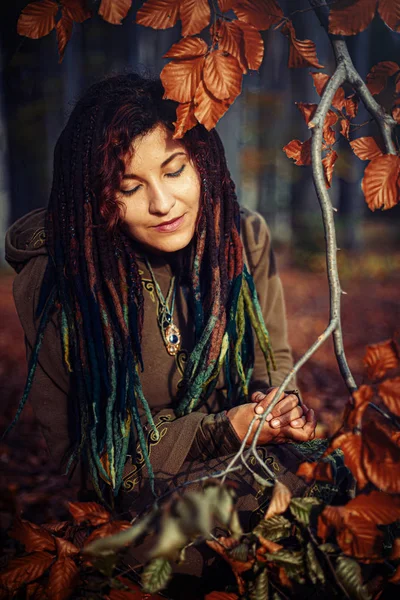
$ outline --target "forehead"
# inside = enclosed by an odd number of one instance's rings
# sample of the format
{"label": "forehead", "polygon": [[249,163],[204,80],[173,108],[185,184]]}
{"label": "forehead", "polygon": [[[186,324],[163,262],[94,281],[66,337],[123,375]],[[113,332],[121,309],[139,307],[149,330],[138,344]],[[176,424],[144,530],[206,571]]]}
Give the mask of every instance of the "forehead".
{"label": "forehead", "polygon": [[172,132],[162,125],[157,125],[154,129],[144,135],[134,139],[131,147],[132,153],[128,160],[128,162],[131,168],[139,167],[142,164],[148,164],[152,162],[161,164],[166,157],[177,151],[185,151],[185,145],[179,140],[174,140]]}

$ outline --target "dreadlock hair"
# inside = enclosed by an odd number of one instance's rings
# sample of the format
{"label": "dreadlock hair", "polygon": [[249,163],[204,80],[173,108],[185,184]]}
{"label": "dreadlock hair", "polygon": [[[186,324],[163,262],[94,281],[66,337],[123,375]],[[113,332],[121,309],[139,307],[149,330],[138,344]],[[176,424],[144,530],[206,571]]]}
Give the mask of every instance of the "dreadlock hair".
{"label": "dreadlock hair", "polygon": [[[116,495],[121,485],[124,464],[128,453],[134,455],[138,443],[144,457],[154,493],[154,477],[148,454],[141,416],[144,412],[150,428],[158,435],[150,409],[141,387],[140,372],[143,368],[141,349],[144,303],[142,285],[136,260],[134,241],[118,227],[121,211],[116,197],[125,169],[124,159],[130,151],[133,138],[147,134],[160,123],[173,132],[176,103],[163,99],[163,89],[159,79],[144,78],[136,74],[113,76],[92,86],[76,106],[56,145],[53,182],[46,220],[46,230],[49,258],[37,309],[37,316],[41,316],[25,389],[15,418],[10,427],[16,422],[29,394],[45,329],[53,313],[58,312],[64,366],[70,374],[71,428],[74,445],[67,464],[67,472],[79,456],[86,462],[96,490],[104,501],[107,487]],[[199,124],[186,133],[182,140],[202,180],[200,206],[191,259],[191,304],[194,316],[195,345],[186,363],[182,386],[174,408],[177,416],[188,414],[208,398],[216,384],[218,374],[224,368],[229,392],[233,392],[233,379],[239,375],[239,402],[246,399],[254,361],[253,330],[257,337],[269,370],[273,359],[267,330],[264,323],[253,280],[244,263],[240,231],[239,207],[219,136],[215,130],[209,132]]]}

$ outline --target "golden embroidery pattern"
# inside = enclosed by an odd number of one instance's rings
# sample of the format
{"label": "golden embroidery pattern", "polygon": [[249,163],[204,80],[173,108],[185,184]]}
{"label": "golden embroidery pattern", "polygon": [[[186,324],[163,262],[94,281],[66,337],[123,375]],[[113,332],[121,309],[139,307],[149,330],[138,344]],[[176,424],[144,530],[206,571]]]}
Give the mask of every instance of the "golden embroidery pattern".
{"label": "golden embroidery pattern", "polygon": [[26,245],[27,248],[37,249],[37,248],[41,247],[45,244],[46,236],[44,227],[41,227],[35,231],[32,237]]}

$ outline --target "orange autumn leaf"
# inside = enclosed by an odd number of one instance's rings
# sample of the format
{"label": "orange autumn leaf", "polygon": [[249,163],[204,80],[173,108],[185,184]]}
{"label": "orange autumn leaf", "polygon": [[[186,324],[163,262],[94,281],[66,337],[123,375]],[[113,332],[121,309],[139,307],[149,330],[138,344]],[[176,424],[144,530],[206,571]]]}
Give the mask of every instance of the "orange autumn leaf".
{"label": "orange autumn leaf", "polygon": [[179,13],[182,23],[182,36],[194,35],[201,32],[209,23],[211,16],[210,8],[208,0],[185,0],[179,4]]}
{"label": "orange autumn leaf", "polygon": [[189,103],[179,104],[177,108],[177,120],[178,121],[174,122],[175,128],[175,132],[173,136],[174,139],[179,139],[184,136],[185,132],[196,126],[198,122],[194,114],[194,102],[187,102]]}
{"label": "orange autumn leaf", "polygon": [[190,102],[193,98],[200,83],[204,64],[204,57],[200,56],[189,60],[173,60],[164,67],[160,75],[165,92],[164,97],[182,103]]}
{"label": "orange autumn leaf", "polygon": [[317,535],[325,542],[329,536],[332,531],[340,529],[344,523],[344,507],[338,506],[326,506],[318,517],[318,522]]}
{"label": "orange autumn leaf", "polygon": [[69,557],[77,555],[80,551],[74,544],[67,540],[62,538],[55,538],[58,558],[62,558]]}
{"label": "orange autumn leaf", "polygon": [[363,468],[362,461],[362,440],[361,435],[348,432],[340,436],[337,441],[333,445],[334,448],[339,448],[343,451],[345,464],[350,470],[357,481],[357,487],[361,490],[367,485],[368,481]]}
{"label": "orange autumn leaf", "polygon": [[91,17],[91,11],[86,8],[85,4],[85,0],[62,0],[63,14],[68,14],[75,23],[81,23]]}
{"label": "orange autumn leaf", "polygon": [[295,104],[300,111],[307,125],[312,119],[318,107],[318,105],[314,103],[296,102]]}
{"label": "orange autumn leaf", "polygon": [[350,129],[350,121],[346,119],[341,119],[340,122],[341,126],[340,131],[341,135],[342,135],[347,139],[349,139]]}
{"label": "orange autumn leaf", "polygon": [[[329,109],[326,117],[323,128],[323,135],[325,142],[329,145],[335,144],[336,139],[336,133],[331,127],[336,124],[338,120],[336,113]],[[333,161],[333,162],[337,159],[337,154]]]}
{"label": "orange autumn leaf", "polygon": [[368,136],[358,138],[350,142],[350,145],[358,158],[362,160],[371,160],[379,156],[383,156],[383,151],[378,143],[375,138]]}
{"label": "orange autumn leaf", "polygon": [[194,101],[195,105],[194,114],[198,121],[204,125],[209,132],[215,126],[218,121],[226,112],[231,104],[231,102],[227,100],[221,101],[214,97],[207,89],[204,85],[203,81],[201,81],[197,88]]}
{"label": "orange autumn leaf", "polygon": [[387,154],[375,158],[369,163],[365,170],[362,182],[362,189],[364,193],[366,202],[371,211],[378,209],[387,210],[395,206],[399,202],[400,198],[399,179],[400,173],[400,157],[392,154]]}
{"label": "orange autumn leaf", "polygon": [[180,0],[147,0],[139,10],[136,15],[136,23],[144,26],[151,27],[155,29],[165,29],[173,27],[177,23],[180,4]]}
{"label": "orange autumn leaf", "polygon": [[372,421],[363,427],[363,445],[362,454],[364,471],[370,482],[383,491],[392,494],[400,494],[400,479],[398,475],[400,468],[400,448],[382,428]]}
{"label": "orange autumn leaf", "polygon": [[61,63],[64,57],[66,46],[70,39],[72,34],[73,25],[73,21],[71,17],[63,12],[62,18],[57,22],[56,27],[57,40],[59,56],[59,62]]}
{"label": "orange autumn leaf", "polygon": [[370,386],[366,385],[361,385],[360,388],[353,393],[353,404],[352,409],[347,417],[347,424],[351,429],[362,426],[362,418],[364,413],[372,400],[374,394],[373,390]]}
{"label": "orange autumn leaf", "polygon": [[237,4],[232,7],[238,19],[244,22],[252,25],[259,30],[267,30],[273,25],[278,23],[284,16],[283,12],[278,3],[274,0],[239,0]]}
{"label": "orange autumn leaf", "polygon": [[377,95],[386,87],[388,78],[393,75],[400,70],[400,68],[398,64],[392,61],[383,61],[373,66],[371,70],[368,74],[366,79],[366,83],[369,90],[373,95]]}
{"label": "orange autumn leaf", "polygon": [[46,530],[39,526],[23,520],[16,518],[11,529],[10,529],[9,534],[11,537],[17,540],[25,546],[25,550],[29,553],[37,551],[50,550],[55,550],[55,538]]}
{"label": "orange autumn leaf", "polygon": [[400,0],[379,0],[378,7],[378,11],[380,16],[389,28],[396,32],[400,32]]}
{"label": "orange autumn leaf", "polygon": [[94,541],[105,537],[110,536],[125,530],[129,529],[132,525],[127,521],[113,521],[103,525],[102,527],[95,529],[85,541],[85,546],[87,546]]}
{"label": "orange autumn leaf", "polygon": [[322,462],[305,462],[300,465],[295,475],[302,477],[308,483],[315,480],[321,481],[332,482],[333,478],[333,474],[332,467],[331,463],[326,461]]}
{"label": "orange autumn leaf", "polygon": [[59,9],[58,4],[52,0],[40,0],[29,4],[23,9],[18,19],[17,30],[18,34],[24,36],[34,39],[38,39],[50,33],[55,27],[55,17]]}
{"label": "orange autumn leaf", "polygon": [[23,557],[12,559],[4,570],[0,574],[0,588],[2,587],[11,592],[16,591],[21,585],[26,584],[40,577],[50,566],[54,560],[54,556],[46,552],[40,551]]}
{"label": "orange autumn leaf", "polygon": [[383,533],[377,529],[376,525],[355,515],[347,519],[344,527],[337,532],[336,538],[338,543],[344,554],[363,561],[364,562],[376,562],[383,561]]}
{"label": "orange autumn leaf", "polygon": [[280,515],[286,511],[291,501],[292,495],[289,489],[282,483],[276,480],[274,487],[271,500],[268,507],[267,511],[264,517],[266,520],[276,515]]}
{"label": "orange autumn leaf", "polygon": [[205,596],[205,600],[239,600],[239,598],[237,594],[219,591],[213,591]]}
{"label": "orange autumn leaf", "polygon": [[348,502],[344,508],[350,517],[356,515],[377,525],[386,525],[394,522],[400,519],[400,498],[381,491],[373,491],[368,494],[360,494]]}
{"label": "orange autumn leaf", "polygon": [[344,100],[344,107],[348,116],[350,119],[354,118],[357,114],[359,101],[357,96],[354,94]]}
{"label": "orange autumn leaf", "polygon": [[68,600],[71,596],[79,581],[79,570],[73,559],[66,557],[58,559],[51,567],[50,572],[47,593],[49,600]]}
{"label": "orange autumn leaf", "polygon": [[203,78],[204,83],[208,91],[216,98],[220,100],[230,99],[234,99],[241,93],[242,77],[242,71],[238,62],[233,56],[227,55],[223,52],[218,50],[209,54],[206,58],[204,63]]}
{"label": "orange autumn leaf", "polygon": [[[33,582],[26,586],[26,600],[48,600],[45,588],[43,585],[37,582]],[[7,593],[6,600],[8,600],[9,597]],[[3,600],[3,596],[0,596],[1,599]]]}
{"label": "orange autumn leaf", "polygon": [[101,2],[98,13],[106,21],[112,24],[121,25],[123,20],[127,15],[130,9],[132,4],[132,0],[101,0]]}
{"label": "orange autumn leaf", "polygon": [[329,22],[329,32],[336,35],[354,35],[366,29],[375,15],[377,0],[339,0],[330,7]]}
{"label": "orange autumn leaf", "polygon": [[86,521],[93,526],[97,526],[109,522],[110,518],[110,513],[99,504],[95,502],[69,502],[69,510],[76,524],[79,524]]}
{"label": "orange autumn leaf", "polygon": [[188,37],[182,39],[177,43],[172,46],[163,56],[163,58],[186,59],[190,59],[199,57],[203,56],[207,53],[208,49],[207,44],[201,38],[197,37]]}
{"label": "orange autumn leaf", "polygon": [[239,21],[234,22],[242,32],[244,45],[244,50],[249,69],[254,70],[258,70],[262,62],[264,54],[264,42],[258,30],[253,25]]}
{"label": "orange autumn leaf", "polygon": [[[248,61],[245,52],[244,34],[242,28],[238,25],[239,21],[228,22],[218,19],[216,25],[216,30],[218,42],[218,46],[221,51],[228,53],[236,58],[241,68],[243,73],[247,73]],[[256,59],[258,55],[257,53],[255,59]]]}
{"label": "orange autumn leaf", "polygon": [[307,166],[311,165],[311,138],[310,138],[304,142],[297,140],[293,140],[286,145],[283,150],[286,154],[288,158],[292,158],[295,160],[295,164],[299,166]]}
{"label": "orange autumn leaf", "polygon": [[290,43],[289,48],[288,68],[298,68],[310,66],[317,68],[325,68],[319,62],[317,56],[315,43],[310,40],[300,40],[296,38],[296,33],[293,24],[289,21],[287,21],[280,31],[288,38]]}
{"label": "orange autumn leaf", "polygon": [[[330,80],[330,76],[324,73],[311,72],[311,74],[315,88],[319,96],[323,96],[322,95],[329,80]],[[346,100],[344,90],[340,87],[336,92],[332,101],[332,105],[339,110],[341,110],[345,104]]]}
{"label": "orange autumn leaf", "polygon": [[370,380],[374,380],[382,378],[389,369],[396,368],[399,364],[399,352],[396,343],[392,338],[379,343],[367,346],[366,354],[363,361],[367,368],[367,374]]}
{"label": "orange autumn leaf", "polygon": [[222,13],[231,10],[235,4],[237,4],[239,0],[218,0],[218,5]]}
{"label": "orange autumn leaf", "polygon": [[379,395],[388,409],[395,415],[400,417],[400,376],[392,379],[388,379],[381,383],[378,390]]}

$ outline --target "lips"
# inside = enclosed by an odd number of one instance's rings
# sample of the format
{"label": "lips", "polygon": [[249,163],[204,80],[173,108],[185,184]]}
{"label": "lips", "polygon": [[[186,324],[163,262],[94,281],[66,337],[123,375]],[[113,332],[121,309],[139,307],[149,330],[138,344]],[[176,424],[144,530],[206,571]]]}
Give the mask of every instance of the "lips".
{"label": "lips", "polygon": [[182,223],[184,219],[185,215],[182,215],[182,216],[154,227],[157,231],[162,232],[170,232],[174,231],[179,228]]}

